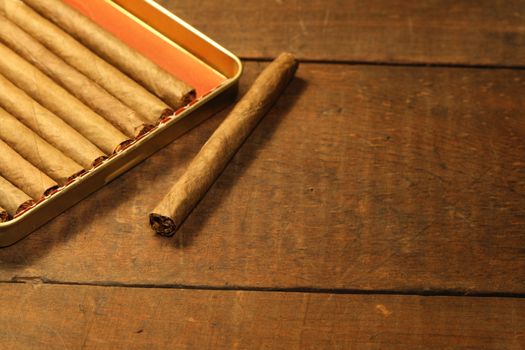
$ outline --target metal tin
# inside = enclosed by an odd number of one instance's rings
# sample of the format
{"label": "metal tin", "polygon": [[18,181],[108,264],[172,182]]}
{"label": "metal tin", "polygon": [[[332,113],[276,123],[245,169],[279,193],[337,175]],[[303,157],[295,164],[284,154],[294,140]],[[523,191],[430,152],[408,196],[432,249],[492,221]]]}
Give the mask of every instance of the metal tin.
{"label": "metal tin", "polygon": [[0,224],[0,246],[8,246],[23,238],[39,227],[128,170],[208,117],[231,101],[235,96],[239,79],[242,72],[242,64],[237,57],[153,1],[149,0],[92,0],[85,2],[78,0],[64,0],[167,70],[191,84],[197,89],[197,100],[188,106],[179,110],[172,116],[165,119],[152,131],[136,141],[123,151],[112,156],[92,170],[62,187],[10,221]]}

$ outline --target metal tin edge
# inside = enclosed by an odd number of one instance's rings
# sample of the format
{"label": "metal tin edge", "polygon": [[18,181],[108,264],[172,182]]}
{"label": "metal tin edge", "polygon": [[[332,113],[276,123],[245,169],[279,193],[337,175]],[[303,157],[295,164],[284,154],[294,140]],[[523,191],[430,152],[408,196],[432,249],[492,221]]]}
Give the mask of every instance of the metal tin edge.
{"label": "metal tin edge", "polygon": [[[226,69],[220,64],[214,64],[207,61],[204,62],[228,78],[225,82],[211,91],[189,106],[179,111],[171,118],[121,152],[111,157],[98,166],[46,198],[24,213],[5,223],[0,223],[0,247],[12,245],[28,235],[36,229],[49,221],[122,174],[206,119],[225,106],[235,96],[238,82],[243,70],[242,64],[239,58],[158,4],[150,0],[142,1],[166,16],[213,48],[216,54],[222,55],[221,59],[227,58],[230,62],[230,67]],[[106,0],[118,8],[133,14],[126,6],[123,1],[116,0],[112,1]],[[139,18],[155,30],[155,23],[151,23],[145,18]],[[192,54],[199,54],[192,51],[191,47],[183,46]],[[164,40],[174,40],[167,36]]]}

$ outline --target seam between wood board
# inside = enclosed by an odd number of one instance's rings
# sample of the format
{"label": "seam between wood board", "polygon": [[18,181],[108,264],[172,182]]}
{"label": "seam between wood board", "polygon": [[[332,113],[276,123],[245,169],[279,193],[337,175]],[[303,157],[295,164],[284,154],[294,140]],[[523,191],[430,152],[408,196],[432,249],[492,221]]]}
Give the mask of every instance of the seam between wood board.
{"label": "seam between wood board", "polygon": [[80,286],[118,288],[156,289],[192,290],[211,291],[230,291],[235,292],[239,291],[254,292],[277,293],[296,293],[319,294],[358,295],[387,295],[410,296],[441,297],[489,297],[510,298],[525,299],[525,293],[503,292],[467,291],[455,290],[412,290],[408,289],[404,290],[387,289],[381,290],[370,290],[335,288],[297,287],[266,287],[244,286],[222,286],[200,285],[170,284],[152,284],[126,283],[110,281],[77,282],[71,281],[60,281],[48,279],[44,277],[20,277],[16,276],[9,280],[0,280],[0,285],[5,284],[30,284],[39,285],[44,284],[49,285]]}
{"label": "seam between wood board", "polygon": [[[355,60],[335,60],[309,59],[297,58],[301,64],[315,64],[338,65],[372,66],[401,67],[417,67],[440,68],[467,68],[476,69],[499,70],[499,69],[506,70],[525,70],[525,65],[500,65],[478,64],[448,63],[435,63],[415,62],[377,61]],[[239,58],[244,62],[271,62],[275,58],[269,57],[260,57],[256,58],[252,57],[241,57]]]}

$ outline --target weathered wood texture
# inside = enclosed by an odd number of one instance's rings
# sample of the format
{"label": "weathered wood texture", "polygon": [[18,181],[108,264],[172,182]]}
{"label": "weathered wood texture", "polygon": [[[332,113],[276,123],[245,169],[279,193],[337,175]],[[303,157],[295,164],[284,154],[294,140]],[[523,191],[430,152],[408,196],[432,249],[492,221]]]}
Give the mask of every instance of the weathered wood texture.
{"label": "weathered wood texture", "polygon": [[[7,280],[18,277],[36,276],[55,281],[226,286],[248,286],[272,288],[305,287],[374,290],[488,292],[525,293],[525,100],[520,97],[525,86],[525,71],[304,64],[279,102],[257,128],[204,199],[181,228],[178,239],[156,238],[148,226],[147,215],[185,168],[193,156],[223,117],[214,117],[16,245],[0,251],[0,279]],[[249,62],[243,81],[243,90],[263,65]]]}
{"label": "weathered wood texture", "polygon": [[274,57],[283,50],[291,50],[303,59],[378,62],[402,62],[489,65],[525,65],[525,2],[521,0],[499,1],[488,0],[476,1],[433,0],[429,1],[383,0],[364,1],[352,0],[315,0],[306,2],[301,0],[284,1],[280,0],[247,1],[239,0],[194,2],[186,0],[182,1],[157,0],[175,13],[242,57],[251,58]]}
{"label": "weathered wood texture", "polygon": [[522,349],[525,345],[525,300],[488,298],[348,295],[149,289],[9,284],[1,286],[0,341],[2,348],[61,349],[270,349],[410,349],[449,348],[452,344],[454,349]]}

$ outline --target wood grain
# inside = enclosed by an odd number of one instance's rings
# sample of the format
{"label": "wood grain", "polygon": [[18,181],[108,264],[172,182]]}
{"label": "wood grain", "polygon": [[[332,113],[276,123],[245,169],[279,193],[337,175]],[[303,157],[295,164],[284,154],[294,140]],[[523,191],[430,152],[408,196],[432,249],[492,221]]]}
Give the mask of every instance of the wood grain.
{"label": "wood grain", "polygon": [[[525,102],[521,97],[525,82],[525,71],[303,64],[282,98],[259,125],[205,197],[182,226],[177,239],[157,238],[148,226],[147,213],[156,205],[223,117],[224,113],[203,124],[16,245],[0,251],[0,280],[34,276],[54,281],[165,285],[174,284],[225,287],[302,288],[384,290],[411,292],[444,291],[462,293],[525,293],[525,142]],[[242,85],[244,90],[264,64],[248,63]]]}
{"label": "wood grain", "polygon": [[240,56],[247,58],[274,58],[280,51],[291,51],[301,59],[318,60],[451,64],[521,66],[525,65],[525,6],[523,0],[499,1],[485,0],[473,2],[448,0],[414,1],[397,0],[391,1],[376,0],[370,1],[346,0],[314,0],[306,2],[299,0],[284,1],[280,0],[247,1],[237,0],[200,2],[197,7],[193,1],[156,0],[176,14]]}
{"label": "wood grain", "polygon": [[1,286],[0,341],[3,348],[60,349],[282,349],[418,349],[445,348],[454,343],[454,349],[522,349],[525,345],[525,300],[511,299],[447,297],[387,296],[212,291],[192,290],[150,289],[8,284]]}

